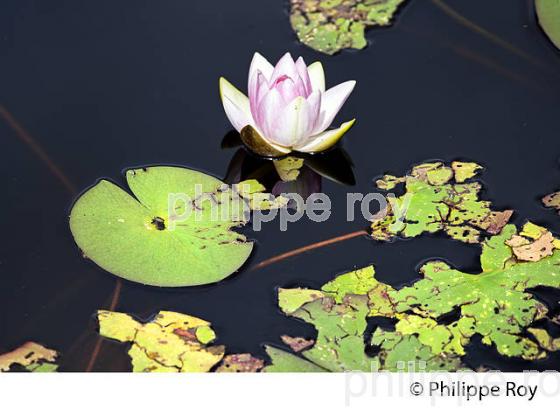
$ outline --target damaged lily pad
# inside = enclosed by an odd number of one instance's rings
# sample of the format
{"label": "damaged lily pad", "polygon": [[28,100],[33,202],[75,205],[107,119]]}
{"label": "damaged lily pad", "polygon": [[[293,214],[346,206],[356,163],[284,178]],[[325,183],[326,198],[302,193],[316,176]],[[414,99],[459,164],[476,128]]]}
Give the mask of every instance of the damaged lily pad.
{"label": "damaged lily pad", "polygon": [[[313,325],[317,331],[317,339],[313,347],[301,351],[299,358],[329,371],[412,370],[421,371],[458,370],[465,367],[461,359],[466,353],[465,348],[475,335],[480,335],[484,344],[493,345],[500,355],[533,360],[544,358],[549,352],[560,350],[560,341],[538,326],[547,317],[547,307],[535,298],[530,291],[537,286],[560,288],[560,244],[548,230],[528,222],[519,233],[514,225],[505,225],[500,234],[487,238],[482,245],[481,259],[482,273],[475,274],[458,271],[442,261],[433,260],[420,267],[422,277],[411,285],[398,289],[377,280],[373,266],[340,275],[318,290],[297,288],[279,290],[279,306],[286,315],[298,318]],[[390,319],[395,326],[386,327],[379,325],[368,334],[367,319],[381,317]],[[534,243],[536,251],[527,256],[527,251],[519,252],[518,246],[531,247]],[[552,250],[541,251],[543,242],[552,244]],[[280,371],[290,371],[289,365],[283,365]],[[367,354],[368,347],[374,349],[374,354]],[[294,338],[285,341],[289,346]]]}
{"label": "damaged lily pad", "polygon": [[116,185],[103,179],[83,194],[75,203],[70,215],[70,227],[75,240],[85,256],[107,271],[126,279],[144,284],[171,287],[200,285],[220,281],[240,268],[250,255],[254,244],[232,229],[247,224],[250,210],[271,208],[285,205],[284,198],[274,198],[269,194],[264,193],[264,187],[255,180],[246,181],[230,186],[215,178],[197,171],[176,167],[159,166],[126,171],[126,179],[135,198]]}
{"label": "damaged lily pad", "polygon": [[132,361],[132,368],[134,372],[208,372],[224,358],[225,347],[217,345],[210,345],[216,337],[209,323],[195,317],[173,312],[162,311],[157,314],[152,321],[145,323],[139,322],[127,314],[102,310],[98,312],[99,331],[102,336],[123,342],[132,343],[128,353]]}
{"label": "damaged lily pad", "polygon": [[554,192],[556,193],[549,194],[542,198],[542,201],[545,207],[550,208],[552,208],[556,210],[560,213],[560,192]]}
{"label": "damaged lily pad", "polygon": [[227,373],[232,372],[236,373],[247,372],[257,372],[261,370],[264,366],[264,360],[256,358],[249,354],[245,353],[243,354],[234,354],[225,356],[220,366],[216,370],[216,372]]}
{"label": "damaged lily pad", "polygon": [[[300,359],[314,364],[323,370],[335,372],[352,371],[398,370],[397,362],[417,362],[428,363],[428,366],[418,370],[454,370],[462,367],[457,355],[431,351],[429,347],[423,345],[413,333],[404,340],[397,340],[395,335],[385,336],[379,328],[371,339],[370,345],[366,343],[367,318],[372,316],[372,304],[390,316],[395,311],[391,305],[381,306],[387,298],[386,292],[391,288],[375,280],[373,267],[368,267],[338,277],[321,288],[321,296],[306,302],[301,296],[303,289],[279,289],[280,307],[287,315],[301,319],[313,325],[317,331],[317,339],[311,348],[302,351]],[[299,371],[286,364],[276,371]],[[378,351],[376,355],[367,354],[368,347],[376,346]],[[293,338],[286,340],[282,338],[293,350]],[[292,358],[295,366],[299,366],[300,362]],[[295,303],[300,303],[299,309],[294,310]],[[276,365],[273,357],[272,363]]]}
{"label": "damaged lily pad", "polygon": [[216,335],[211,327],[211,323],[195,317],[180,313],[167,311],[161,311],[150,321],[146,323],[139,322],[130,315],[122,313],[98,310],[99,332],[102,336],[122,342],[126,342],[132,344],[127,354],[131,357],[132,371],[137,372],[208,372],[212,371],[221,372],[259,372],[265,364],[263,360],[246,353],[225,355],[225,347],[221,345],[213,345]]}
{"label": "damaged lily pad", "polygon": [[363,49],[366,45],[365,32],[368,27],[389,25],[398,8],[405,0],[291,0],[290,22],[293,29],[301,42],[318,51],[328,54],[333,54],[345,48]]}
{"label": "damaged lily pad", "polygon": [[32,342],[27,342],[13,351],[0,355],[0,372],[6,372],[16,365],[22,366],[26,370],[30,372],[53,372],[57,370],[58,366],[56,362],[58,355],[56,351],[46,348],[39,344]]}
{"label": "damaged lily pad", "polygon": [[500,233],[503,226],[507,224],[513,212],[509,210],[501,211],[492,211],[490,202],[479,199],[481,185],[477,182],[466,182],[482,168],[479,164],[454,161],[450,167],[441,162],[426,163],[415,166],[408,175],[401,177],[386,175],[376,182],[379,189],[391,190],[403,183],[407,192],[398,197],[388,195],[388,209],[376,216],[372,223],[372,237],[377,240],[388,241],[398,237],[410,238],[426,233],[444,232],[454,239],[468,243],[479,243],[482,234],[494,235]]}

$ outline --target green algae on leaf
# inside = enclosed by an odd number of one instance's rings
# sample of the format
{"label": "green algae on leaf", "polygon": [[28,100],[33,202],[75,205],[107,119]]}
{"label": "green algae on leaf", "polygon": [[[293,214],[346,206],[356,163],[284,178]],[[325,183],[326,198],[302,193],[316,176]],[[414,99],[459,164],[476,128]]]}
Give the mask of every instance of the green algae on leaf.
{"label": "green algae on leaf", "polygon": [[426,163],[415,166],[408,175],[401,177],[387,175],[376,182],[379,189],[392,190],[400,184],[405,184],[406,192],[400,197],[389,196],[387,212],[379,215],[372,223],[372,238],[387,242],[397,237],[415,237],[425,233],[445,232],[449,236],[465,243],[476,243],[480,241],[480,237],[483,232],[493,235],[498,234],[512,215],[512,211],[491,211],[490,202],[478,199],[481,186],[478,182],[464,182],[475,175],[481,168],[478,164],[454,161],[450,168],[441,162]]}
{"label": "green algae on leaf", "polygon": [[57,370],[58,366],[55,362],[58,356],[58,353],[39,344],[32,342],[28,342],[14,350],[0,355],[0,372],[9,372],[12,366],[17,365],[24,367],[28,372],[53,372]]}
{"label": "green algae on leaf", "polygon": [[70,227],[75,240],[85,256],[106,270],[125,279],[149,285],[174,287],[200,285],[220,281],[240,268],[250,255],[254,244],[232,229],[247,224],[250,210],[283,206],[285,202],[264,192],[264,187],[255,180],[246,181],[230,186],[215,178],[197,171],[177,167],[159,166],[126,171],[126,179],[135,198],[116,185],[103,179],[83,194],[75,203],[70,215]]}
{"label": "green algae on leaf", "polygon": [[535,7],[539,23],[544,31],[556,47],[560,49],[560,0],[535,0]]}
{"label": "green algae on leaf", "polygon": [[291,0],[290,22],[293,29],[301,42],[318,51],[328,54],[333,54],[345,48],[363,49],[367,43],[364,35],[367,28],[375,26],[384,26],[389,25],[398,8],[405,0]]}

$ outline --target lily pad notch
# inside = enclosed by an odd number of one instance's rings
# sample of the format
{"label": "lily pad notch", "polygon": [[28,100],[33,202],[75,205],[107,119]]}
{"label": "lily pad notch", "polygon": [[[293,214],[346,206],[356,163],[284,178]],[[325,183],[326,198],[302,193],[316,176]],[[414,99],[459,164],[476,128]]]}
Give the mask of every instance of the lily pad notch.
{"label": "lily pad notch", "polygon": [[70,216],[70,228],[77,244],[85,256],[104,269],[120,277],[136,282],[149,285],[171,287],[203,285],[220,281],[239,269],[252,253],[253,244],[245,236],[233,230],[246,224],[249,219],[248,210],[271,208],[284,205],[281,198],[276,199],[264,192],[264,187],[253,179],[230,186],[212,176],[186,168],[167,166],[146,167],[126,171],[126,180],[134,197],[115,184],[107,180],[101,180],[82,195],[73,206]]}

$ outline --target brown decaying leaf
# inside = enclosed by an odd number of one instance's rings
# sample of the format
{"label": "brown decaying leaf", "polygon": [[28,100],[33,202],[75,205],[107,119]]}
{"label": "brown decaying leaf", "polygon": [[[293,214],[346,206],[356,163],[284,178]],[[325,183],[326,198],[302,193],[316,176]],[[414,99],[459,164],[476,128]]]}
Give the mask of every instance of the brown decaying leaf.
{"label": "brown decaying leaf", "polygon": [[27,366],[43,361],[54,362],[58,354],[55,350],[48,349],[41,345],[34,342],[26,342],[25,344],[10,352],[0,355],[0,372],[4,372],[9,371],[11,366],[17,364],[23,366]]}
{"label": "brown decaying leaf", "polygon": [[295,352],[299,352],[308,348],[314,345],[315,341],[306,339],[301,337],[294,337],[286,335],[282,335],[281,340],[287,345]]}
{"label": "brown decaying leaf", "polygon": [[553,235],[549,232],[545,232],[544,234],[534,241],[530,242],[524,237],[517,235],[514,236],[505,243],[510,246],[514,254],[518,260],[535,262],[540,260],[547,256],[552,255],[555,248]]}
{"label": "brown decaying leaf", "polygon": [[256,358],[246,352],[245,354],[233,354],[225,356],[219,367],[216,370],[216,372],[257,372],[261,370],[264,366],[264,361],[260,359]]}
{"label": "brown decaying leaf", "polygon": [[496,235],[500,233],[502,229],[509,221],[509,220],[513,214],[513,210],[506,210],[504,211],[493,211],[483,220],[478,223],[473,221],[473,224],[483,229],[492,235]]}
{"label": "brown decaying leaf", "polygon": [[547,195],[542,198],[542,203],[543,203],[545,207],[554,208],[560,213],[560,191]]}

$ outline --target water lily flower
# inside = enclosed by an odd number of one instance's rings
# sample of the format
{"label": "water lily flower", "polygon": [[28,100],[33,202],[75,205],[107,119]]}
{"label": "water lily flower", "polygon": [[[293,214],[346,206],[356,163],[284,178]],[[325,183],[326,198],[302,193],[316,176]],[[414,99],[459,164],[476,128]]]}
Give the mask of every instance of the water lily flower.
{"label": "water lily flower", "polygon": [[342,124],[339,128],[328,130],[337,114],[354,88],[356,81],[347,81],[325,91],[325,79],[322,65],[319,61],[307,66],[301,57],[294,61],[291,55],[287,52],[274,67],[259,53],[255,53],[250,66],[248,82],[248,97],[236,88],[224,78],[220,78],[220,93],[225,112],[232,125],[240,132],[242,141],[257,154],[276,157],[295,151],[307,153],[316,153],[326,150],[338,142],[354,123],[354,119]]}

